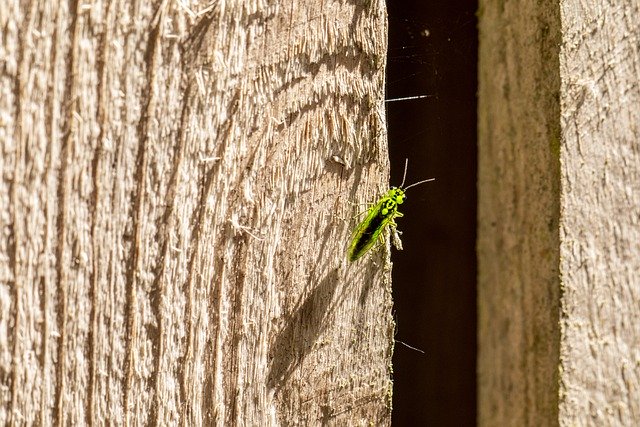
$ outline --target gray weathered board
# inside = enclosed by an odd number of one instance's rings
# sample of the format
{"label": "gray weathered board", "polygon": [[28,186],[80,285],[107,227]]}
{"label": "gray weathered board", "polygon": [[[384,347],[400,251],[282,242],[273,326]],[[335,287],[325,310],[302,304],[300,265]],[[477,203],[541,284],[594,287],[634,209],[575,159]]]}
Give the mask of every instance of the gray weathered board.
{"label": "gray weathered board", "polygon": [[614,425],[627,426],[640,425],[640,3],[636,0],[613,2],[591,2],[576,0],[531,2],[530,1],[480,1],[479,188],[478,255],[479,259],[478,404],[480,426]]}
{"label": "gray weathered board", "polygon": [[191,425],[377,425],[390,423],[393,326],[386,250],[381,250],[353,265],[346,262],[346,251],[358,204],[378,195],[389,180],[383,103],[386,44],[386,13],[383,1],[334,2],[330,1],[117,1],[73,2],[25,0],[0,4],[0,424]]}

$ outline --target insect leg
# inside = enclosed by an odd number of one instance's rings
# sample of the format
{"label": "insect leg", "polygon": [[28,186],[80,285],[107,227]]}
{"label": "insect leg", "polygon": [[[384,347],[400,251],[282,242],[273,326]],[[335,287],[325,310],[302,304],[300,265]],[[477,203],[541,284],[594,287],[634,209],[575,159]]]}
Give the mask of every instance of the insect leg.
{"label": "insect leg", "polygon": [[402,242],[399,236],[403,233],[394,226],[390,227],[391,240],[394,247],[398,250],[403,250]]}

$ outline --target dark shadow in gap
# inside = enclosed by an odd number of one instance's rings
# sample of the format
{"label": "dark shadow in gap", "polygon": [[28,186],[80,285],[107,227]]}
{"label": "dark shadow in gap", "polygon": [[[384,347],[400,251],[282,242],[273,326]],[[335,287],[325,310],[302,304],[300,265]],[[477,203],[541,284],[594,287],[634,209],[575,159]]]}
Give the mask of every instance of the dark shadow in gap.
{"label": "dark shadow in gap", "polygon": [[393,285],[397,340],[423,350],[424,354],[396,343],[393,360],[394,382],[392,422],[394,426],[471,426],[476,424],[476,205],[477,145],[476,124],[477,56],[476,1],[434,2],[389,0],[388,4],[389,22],[389,51],[387,75],[387,99],[429,94],[428,98],[386,103],[392,173],[391,185],[400,185],[405,158],[409,159],[406,183],[434,177],[436,182],[409,190],[406,202],[400,207],[405,216],[397,220],[405,250],[393,252]]}

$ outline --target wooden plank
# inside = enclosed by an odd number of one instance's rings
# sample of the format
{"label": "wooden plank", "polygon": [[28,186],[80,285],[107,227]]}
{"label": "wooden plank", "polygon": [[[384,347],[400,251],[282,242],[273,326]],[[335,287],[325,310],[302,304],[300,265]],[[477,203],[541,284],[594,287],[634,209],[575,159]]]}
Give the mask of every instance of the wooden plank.
{"label": "wooden plank", "polygon": [[480,85],[479,264],[479,421],[481,425],[636,425],[640,420],[640,286],[638,281],[640,244],[640,149],[640,109],[639,5],[631,0],[614,5],[567,1],[559,3],[483,2],[481,9]]}
{"label": "wooden plank", "polygon": [[558,421],[559,300],[560,296],[559,257],[560,175],[560,133],[558,93],[560,89],[558,47],[561,43],[559,6],[557,2],[495,1],[480,2],[479,101],[478,258],[478,422],[484,426],[530,426],[555,425]]}
{"label": "wooden plank", "polygon": [[346,262],[346,250],[356,210],[352,203],[368,200],[387,186],[388,172],[383,101],[386,46],[385,2],[229,2],[75,2],[25,1],[0,3],[3,69],[0,75],[0,227],[5,238],[0,239],[0,424],[237,425],[390,424],[393,327],[387,251],[381,250],[353,265]]}
{"label": "wooden plank", "polygon": [[562,172],[561,265],[563,287],[562,300],[561,388],[560,420],[565,425],[638,425],[640,421],[640,88],[640,4],[636,1],[603,4],[571,0],[561,3],[563,40],[560,58],[563,145],[561,152]]}

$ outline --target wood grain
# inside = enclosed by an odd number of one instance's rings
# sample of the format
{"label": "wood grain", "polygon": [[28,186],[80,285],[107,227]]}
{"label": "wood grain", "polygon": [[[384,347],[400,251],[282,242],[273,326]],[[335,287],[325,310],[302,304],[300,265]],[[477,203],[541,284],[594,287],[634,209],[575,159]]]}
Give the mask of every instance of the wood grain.
{"label": "wood grain", "polygon": [[479,121],[479,332],[479,425],[637,425],[640,421],[640,260],[640,203],[640,108],[640,54],[640,7],[631,1],[608,4],[579,1],[541,2],[481,2]]}
{"label": "wood grain", "polygon": [[560,88],[558,47],[561,41],[558,2],[486,1],[481,4],[480,28],[478,133],[479,137],[478,230],[478,422],[484,426],[549,426],[558,424],[558,387],[560,276],[559,272],[560,166],[559,150],[560,133],[558,93]]}
{"label": "wood grain", "polygon": [[386,14],[383,1],[341,2],[69,2],[27,0],[0,3],[0,142],[0,392],[0,424],[237,425],[386,424],[390,422],[393,327],[387,254],[383,249],[355,264],[347,263],[346,251],[357,203],[373,198],[388,185],[388,166],[383,101],[386,46]]}
{"label": "wood grain", "polygon": [[562,177],[561,264],[563,289],[562,296],[561,394],[560,417],[564,425],[638,425],[640,419],[640,77],[640,4],[631,0],[617,5],[601,5],[580,1],[562,2],[563,41],[560,66],[562,81]]}

